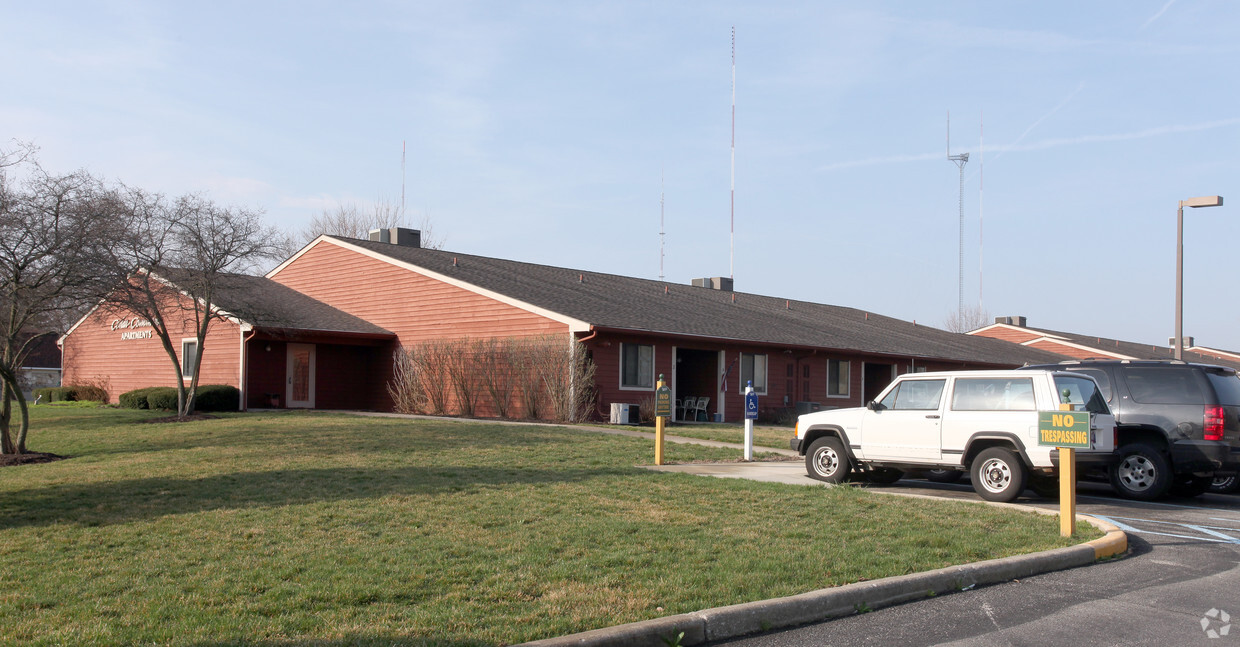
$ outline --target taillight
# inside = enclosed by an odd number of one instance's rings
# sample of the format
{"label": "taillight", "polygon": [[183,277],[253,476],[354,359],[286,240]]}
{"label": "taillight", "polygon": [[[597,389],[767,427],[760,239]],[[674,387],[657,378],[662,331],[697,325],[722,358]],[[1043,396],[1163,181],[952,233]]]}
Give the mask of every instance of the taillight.
{"label": "taillight", "polygon": [[1204,412],[1204,439],[1210,441],[1218,441],[1223,440],[1225,414],[1223,406],[1206,406]]}

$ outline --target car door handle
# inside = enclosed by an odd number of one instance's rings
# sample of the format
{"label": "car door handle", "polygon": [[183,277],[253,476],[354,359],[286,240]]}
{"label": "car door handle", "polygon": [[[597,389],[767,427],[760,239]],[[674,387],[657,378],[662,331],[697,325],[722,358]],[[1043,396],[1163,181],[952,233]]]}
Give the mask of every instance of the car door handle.
{"label": "car door handle", "polygon": [[939,419],[941,415],[935,414],[929,414],[925,416],[925,417],[929,419]]}

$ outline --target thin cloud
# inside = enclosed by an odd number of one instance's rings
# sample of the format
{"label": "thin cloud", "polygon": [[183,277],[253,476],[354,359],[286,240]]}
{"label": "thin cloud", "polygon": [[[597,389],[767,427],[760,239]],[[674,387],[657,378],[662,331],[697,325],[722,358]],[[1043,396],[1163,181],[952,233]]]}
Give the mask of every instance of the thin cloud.
{"label": "thin cloud", "polygon": [[1146,21],[1138,30],[1143,30],[1162,16],[1177,0],[1169,0],[1158,12],[1148,19]]}
{"label": "thin cloud", "polygon": [[[1126,133],[1094,135],[1085,135],[1076,137],[1050,139],[1023,145],[1018,142],[1024,138],[1024,134],[1013,144],[988,146],[986,150],[1001,153],[1038,151],[1069,146],[1134,140],[1176,134],[1202,131],[1240,125],[1240,117],[1195,124],[1169,125]],[[943,159],[942,152],[898,155],[870,158],[832,163],[819,167],[818,171],[823,172],[860,167]]]}
{"label": "thin cloud", "polygon": [[1052,139],[1025,145],[1012,145],[998,147],[1003,150],[1018,151],[1033,151],[1075,145],[1134,140],[1180,133],[1195,132],[1230,126],[1240,125],[1240,117],[1196,124],[1163,126],[1134,132],[1105,135],[1088,135],[1071,138],[1064,138]]}

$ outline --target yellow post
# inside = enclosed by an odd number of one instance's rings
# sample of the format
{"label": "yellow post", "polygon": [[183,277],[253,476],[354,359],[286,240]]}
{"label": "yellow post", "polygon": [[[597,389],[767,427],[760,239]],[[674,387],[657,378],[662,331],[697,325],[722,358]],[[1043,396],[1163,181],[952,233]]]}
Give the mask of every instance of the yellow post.
{"label": "yellow post", "polygon": [[[663,465],[665,422],[665,416],[658,415],[658,411],[656,408],[656,434],[655,465]],[[657,384],[658,389],[663,389],[666,385],[661,374]]]}
{"label": "yellow post", "polygon": [[[1070,537],[1074,534],[1076,510],[1076,478],[1075,449],[1068,447],[1059,447],[1060,510],[1060,529],[1062,537]],[[1072,404],[1060,404],[1060,410],[1072,411]]]}

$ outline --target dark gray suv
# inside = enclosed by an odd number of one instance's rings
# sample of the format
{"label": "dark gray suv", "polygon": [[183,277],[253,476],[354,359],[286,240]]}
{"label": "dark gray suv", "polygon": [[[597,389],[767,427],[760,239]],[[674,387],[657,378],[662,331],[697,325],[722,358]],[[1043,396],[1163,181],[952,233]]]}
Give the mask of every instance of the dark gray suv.
{"label": "dark gray suv", "polygon": [[1153,500],[1168,492],[1180,496],[1195,496],[1205,492],[1216,477],[1221,479],[1240,473],[1240,377],[1233,368],[1175,361],[1113,360],[1082,360],[1024,368],[1052,368],[1083,373],[1096,379],[1116,418],[1118,431],[1117,460],[1110,471],[1110,480],[1116,491],[1127,498]]}

